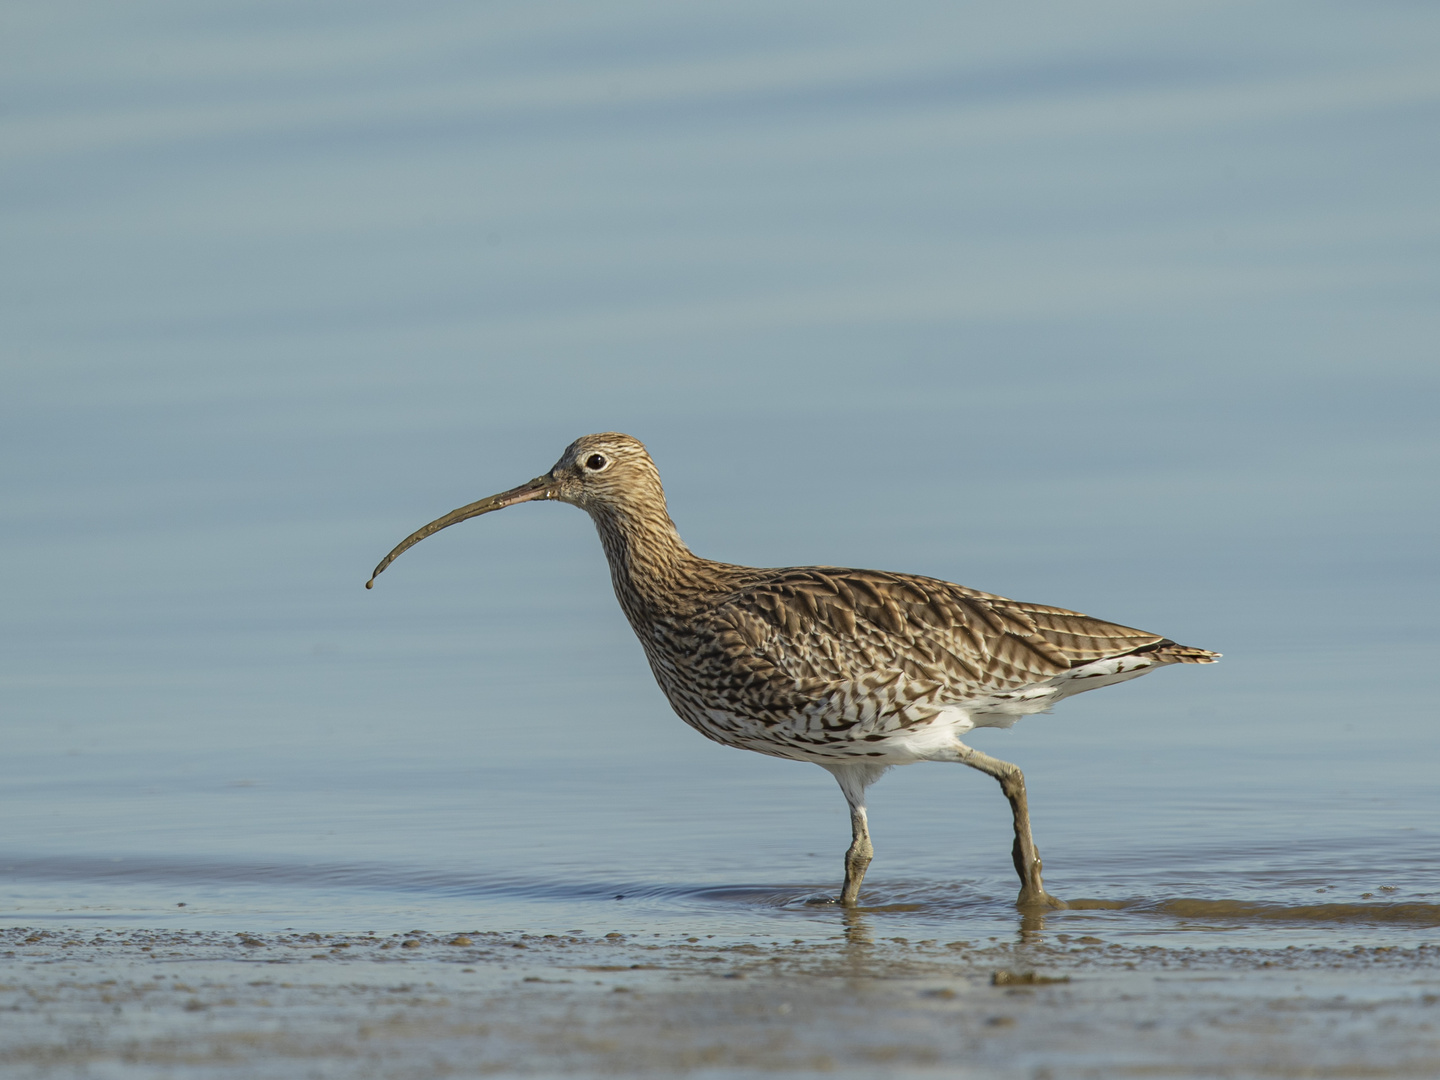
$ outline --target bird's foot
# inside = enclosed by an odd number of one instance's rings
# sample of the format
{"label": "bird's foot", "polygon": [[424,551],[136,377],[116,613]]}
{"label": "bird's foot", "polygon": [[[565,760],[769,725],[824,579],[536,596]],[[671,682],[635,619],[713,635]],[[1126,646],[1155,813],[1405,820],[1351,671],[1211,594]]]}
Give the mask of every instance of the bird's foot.
{"label": "bird's foot", "polygon": [[1046,892],[1042,889],[1034,889],[1022,888],[1016,902],[1017,908],[1023,911],[1036,911],[1065,909],[1069,906],[1062,900]]}
{"label": "bird's foot", "polygon": [[809,897],[803,901],[805,906],[835,906],[850,909],[858,908],[858,898],[847,898],[843,895],[836,896],[823,894]]}

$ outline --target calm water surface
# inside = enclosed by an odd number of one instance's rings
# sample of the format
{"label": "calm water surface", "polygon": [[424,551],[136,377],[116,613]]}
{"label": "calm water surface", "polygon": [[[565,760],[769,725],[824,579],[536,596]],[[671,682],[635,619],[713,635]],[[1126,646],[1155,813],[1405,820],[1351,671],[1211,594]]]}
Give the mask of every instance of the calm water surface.
{"label": "calm water surface", "polygon": [[[6,598],[0,617],[0,920],[229,928],[610,930],[784,940],[841,933],[833,906],[849,829],[840,792],[820,769],[717,748],[670,715],[614,602],[594,530],[573,508],[528,505],[451,530],[407,554],[368,595],[361,586],[380,555],[426,520],[542,472],[578,433],[625,429],[655,452],[682,535],[703,555],[761,565],[824,563],[915,571],[1140,626],[1227,654],[1218,667],[1173,669],[1085,696],[974,743],[1025,768],[1047,883],[1061,897],[1102,902],[1047,917],[1045,931],[1163,944],[1410,943],[1440,940],[1440,724],[1436,723],[1437,372],[1439,16],[1420,5],[1046,5],[1000,12],[960,5],[446,5],[141,4],[17,7],[0,37],[0,314],[6,326],[0,420]],[[1017,934],[1006,806],[993,781],[956,766],[897,769],[873,790],[868,925],[883,936],[980,940]]]}

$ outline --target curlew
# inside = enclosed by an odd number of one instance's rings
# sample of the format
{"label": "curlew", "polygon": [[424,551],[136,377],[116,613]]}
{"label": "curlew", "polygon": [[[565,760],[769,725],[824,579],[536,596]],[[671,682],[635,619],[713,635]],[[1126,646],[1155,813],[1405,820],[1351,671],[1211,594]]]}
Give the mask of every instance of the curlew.
{"label": "curlew", "polygon": [[864,791],[890,767],[921,761],[957,762],[997,779],[1014,815],[1013,861],[1022,886],[1016,903],[1022,910],[1064,907],[1044,889],[1021,769],[966,745],[960,738],[975,727],[1008,727],[1023,715],[1044,711],[1066,696],[1130,679],[1171,663],[1214,663],[1219,654],[1064,609],[1014,601],[935,579],[907,574],[820,566],[761,569],[716,562],[691,553],[669,516],[658,471],[642,443],[626,434],[608,433],[584,436],[571,444],[550,471],[517,487],[457,509],[409,535],[378,564],[366,588],[406,549],[449,525],[520,503],[547,499],[569,503],[589,513],[601,537],[617,597],[663,692],[681,720],[722,745],[820,765],[835,777],[849,805],[853,840],[845,856],[841,903],[854,906],[872,856]]}

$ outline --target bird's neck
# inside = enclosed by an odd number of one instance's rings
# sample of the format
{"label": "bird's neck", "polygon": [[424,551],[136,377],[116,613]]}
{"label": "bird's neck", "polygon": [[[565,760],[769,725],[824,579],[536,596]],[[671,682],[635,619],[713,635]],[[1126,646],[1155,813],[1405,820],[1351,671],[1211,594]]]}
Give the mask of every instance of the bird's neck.
{"label": "bird's neck", "polygon": [[659,616],[675,612],[682,608],[693,589],[696,567],[704,561],[690,551],[681,539],[673,522],[664,510],[645,506],[642,513],[626,507],[606,507],[592,514],[608,560],[616,595],[630,622],[638,628]]}

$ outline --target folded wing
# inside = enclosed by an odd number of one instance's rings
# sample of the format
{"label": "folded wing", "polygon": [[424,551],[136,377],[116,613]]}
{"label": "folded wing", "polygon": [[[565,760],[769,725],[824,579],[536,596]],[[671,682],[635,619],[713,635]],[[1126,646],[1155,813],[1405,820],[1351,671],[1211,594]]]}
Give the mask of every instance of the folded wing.
{"label": "folded wing", "polygon": [[764,572],[713,607],[704,621],[708,629],[702,652],[722,652],[734,677],[713,690],[727,709],[762,719],[830,711],[837,726],[875,719],[877,713],[921,713],[1031,686],[1097,660],[1149,650],[1159,662],[1203,662],[1215,654],[1179,647],[1161,636],[1055,607],[1019,602],[930,578],[873,571],[812,567]]}

